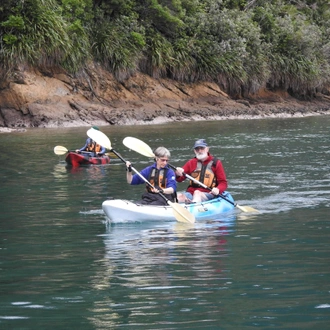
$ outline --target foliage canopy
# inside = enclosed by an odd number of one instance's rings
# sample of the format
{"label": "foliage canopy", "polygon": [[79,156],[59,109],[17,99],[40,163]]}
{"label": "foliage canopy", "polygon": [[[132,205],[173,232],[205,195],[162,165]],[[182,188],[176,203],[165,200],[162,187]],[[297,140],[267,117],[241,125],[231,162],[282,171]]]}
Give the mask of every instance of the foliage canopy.
{"label": "foliage canopy", "polygon": [[2,73],[11,74],[19,65],[33,66],[43,70],[58,67],[74,74],[84,69],[92,61],[100,64],[115,75],[118,80],[123,80],[139,70],[155,78],[169,78],[185,82],[206,80],[215,82],[233,96],[245,96],[263,87],[285,89],[296,96],[311,97],[316,91],[323,91],[329,86],[330,66],[330,3],[326,0],[289,1],[285,0],[152,0],[2,0],[0,7],[0,64]]}

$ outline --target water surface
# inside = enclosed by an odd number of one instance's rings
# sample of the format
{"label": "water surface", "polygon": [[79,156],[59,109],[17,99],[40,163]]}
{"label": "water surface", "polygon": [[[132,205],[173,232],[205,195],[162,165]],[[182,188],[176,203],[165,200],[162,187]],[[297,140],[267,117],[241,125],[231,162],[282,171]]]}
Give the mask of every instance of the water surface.
{"label": "water surface", "polygon": [[[134,136],[149,144],[153,149],[162,144],[171,150],[172,156],[171,163],[180,166],[193,155],[192,148],[195,138],[206,138],[211,147],[211,152],[223,161],[229,183],[229,190],[240,206],[249,205],[259,210],[260,214],[250,214],[237,211],[234,218],[224,216],[214,221],[205,221],[190,225],[173,222],[153,223],[109,223],[100,206],[106,198],[139,199],[143,188],[127,186],[125,167],[119,159],[113,159],[109,165],[77,168],[66,168],[63,155],[59,157],[53,154],[53,147],[60,144],[72,150],[84,144],[87,128],[33,129],[23,133],[1,134],[0,195],[1,208],[0,215],[0,329],[255,329],[328,329],[330,322],[330,288],[329,247],[330,225],[329,218],[330,196],[329,134],[330,116],[289,119],[240,120],[209,122],[177,123],[155,126],[102,127],[102,131],[109,136],[113,148],[140,170],[151,161],[122,145],[123,137]],[[181,183],[178,188],[184,189],[187,183]]]}

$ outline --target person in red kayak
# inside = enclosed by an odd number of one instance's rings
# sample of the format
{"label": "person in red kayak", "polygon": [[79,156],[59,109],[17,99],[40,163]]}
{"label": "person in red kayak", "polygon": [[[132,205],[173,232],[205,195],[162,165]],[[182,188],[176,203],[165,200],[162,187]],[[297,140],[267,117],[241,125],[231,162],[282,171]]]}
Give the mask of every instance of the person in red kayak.
{"label": "person in red kayak", "polygon": [[178,202],[195,203],[210,200],[223,193],[227,188],[227,181],[225,172],[221,161],[209,153],[209,148],[205,139],[200,139],[195,142],[193,149],[195,154],[195,157],[187,161],[182,168],[178,167],[176,169],[176,180],[179,182],[186,180],[185,173],[207,186],[209,189],[202,187],[198,184],[192,181],[191,181],[185,192],[177,193]]}
{"label": "person in red kayak", "polygon": [[[104,147],[98,144],[93,140],[91,138],[87,138],[87,139],[84,146],[82,148],[75,150],[78,153],[84,152],[89,153],[89,155],[94,157],[97,156],[101,156],[105,154],[106,150]],[[96,130],[98,130],[100,129],[96,126],[91,127]]]}

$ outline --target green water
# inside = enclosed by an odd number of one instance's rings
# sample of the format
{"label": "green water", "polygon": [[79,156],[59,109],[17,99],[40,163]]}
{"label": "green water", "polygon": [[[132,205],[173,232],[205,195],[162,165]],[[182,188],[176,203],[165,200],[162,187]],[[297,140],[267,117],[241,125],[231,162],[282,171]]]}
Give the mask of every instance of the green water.
{"label": "green water", "polygon": [[[176,222],[152,223],[109,223],[100,206],[106,198],[139,199],[143,187],[131,187],[126,182],[125,167],[119,159],[112,159],[110,164],[73,169],[65,167],[64,156],[57,157],[53,152],[54,145],[62,145],[71,150],[84,145],[87,128],[35,129],[20,133],[0,134],[1,148],[0,181],[0,329],[269,329],[328,329],[330,322],[330,218],[330,164],[329,134],[330,116],[288,119],[242,120],[169,124],[156,126],[101,127],[110,139],[112,147],[139,169],[149,164],[149,160],[122,145],[123,137],[133,136],[145,141],[153,148],[164,144],[172,153],[171,163],[179,166],[192,156],[192,146],[195,139],[205,137],[211,146],[211,152],[223,161],[229,184],[229,190],[239,205],[248,205],[260,210],[259,214],[242,213],[237,209],[236,219],[220,218],[214,221],[199,222],[189,227]],[[181,183],[178,189],[184,189],[187,183]]]}

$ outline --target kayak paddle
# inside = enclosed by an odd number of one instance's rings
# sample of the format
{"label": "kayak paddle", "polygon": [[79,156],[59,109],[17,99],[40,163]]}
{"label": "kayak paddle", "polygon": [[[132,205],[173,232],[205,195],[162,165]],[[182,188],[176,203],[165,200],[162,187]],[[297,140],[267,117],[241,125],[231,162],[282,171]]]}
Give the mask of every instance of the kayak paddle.
{"label": "kayak paddle", "polygon": [[[136,138],[132,137],[128,137],[124,138],[123,143],[126,147],[139,153],[147,157],[151,157],[154,158],[155,156],[151,148],[144,142]],[[247,206],[241,206],[236,203],[233,202],[220,194],[218,196],[223,199],[225,200],[239,209],[244,212],[259,212],[259,211],[251,207]],[[208,187],[199,181],[189,175],[185,173],[183,173],[184,176],[198,184],[202,187],[211,191],[212,189]],[[176,167],[168,163],[168,164],[172,169],[176,170]]]}
{"label": "kayak paddle", "polygon": [[[57,155],[63,155],[68,152],[72,152],[76,153],[76,151],[74,150],[68,150],[66,147],[62,146],[55,146],[54,149],[54,153]],[[85,151],[80,151],[79,153],[91,154],[93,152]]]}
{"label": "kayak paddle", "polygon": [[[67,153],[68,152],[77,152],[74,150],[68,150],[66,147],[62,146],[55,146],[54,149],[54,153],[57,155],[63,155]],[[117,156],[113,153],[112,152],[104,154],[107,155],[113,158],[117,158]],[[85,151],[81,151],[81,153],[90,153],[92,152]]]}
{"label": "kayak paddle", "polygon": [[62,155],[66,154],[69,150],[66,147],[62,146],[55,146],[54,149],[54,153],[57,155]]}
{"label": "kayak paddle", "polygon": [[[195,219],[194,215],[181,205],[177,203],[172,202],[166,198],[167,197],[160,192],[159,191],[159,195],[166,201],[168,205],[172,207],[173,211],[175,217],[178,222],[183,222],[194,223]],[[99,131],[92,128],[87,131],[87,135],[99,144],[103,146],[112,152],[126,164],[126,160],[117,152],[112,148],[110,139],[106,135],[100,131]],[[145,178],[131,165],[132,170],[147,184],[152,188],[155,189],[153,185]]]}

